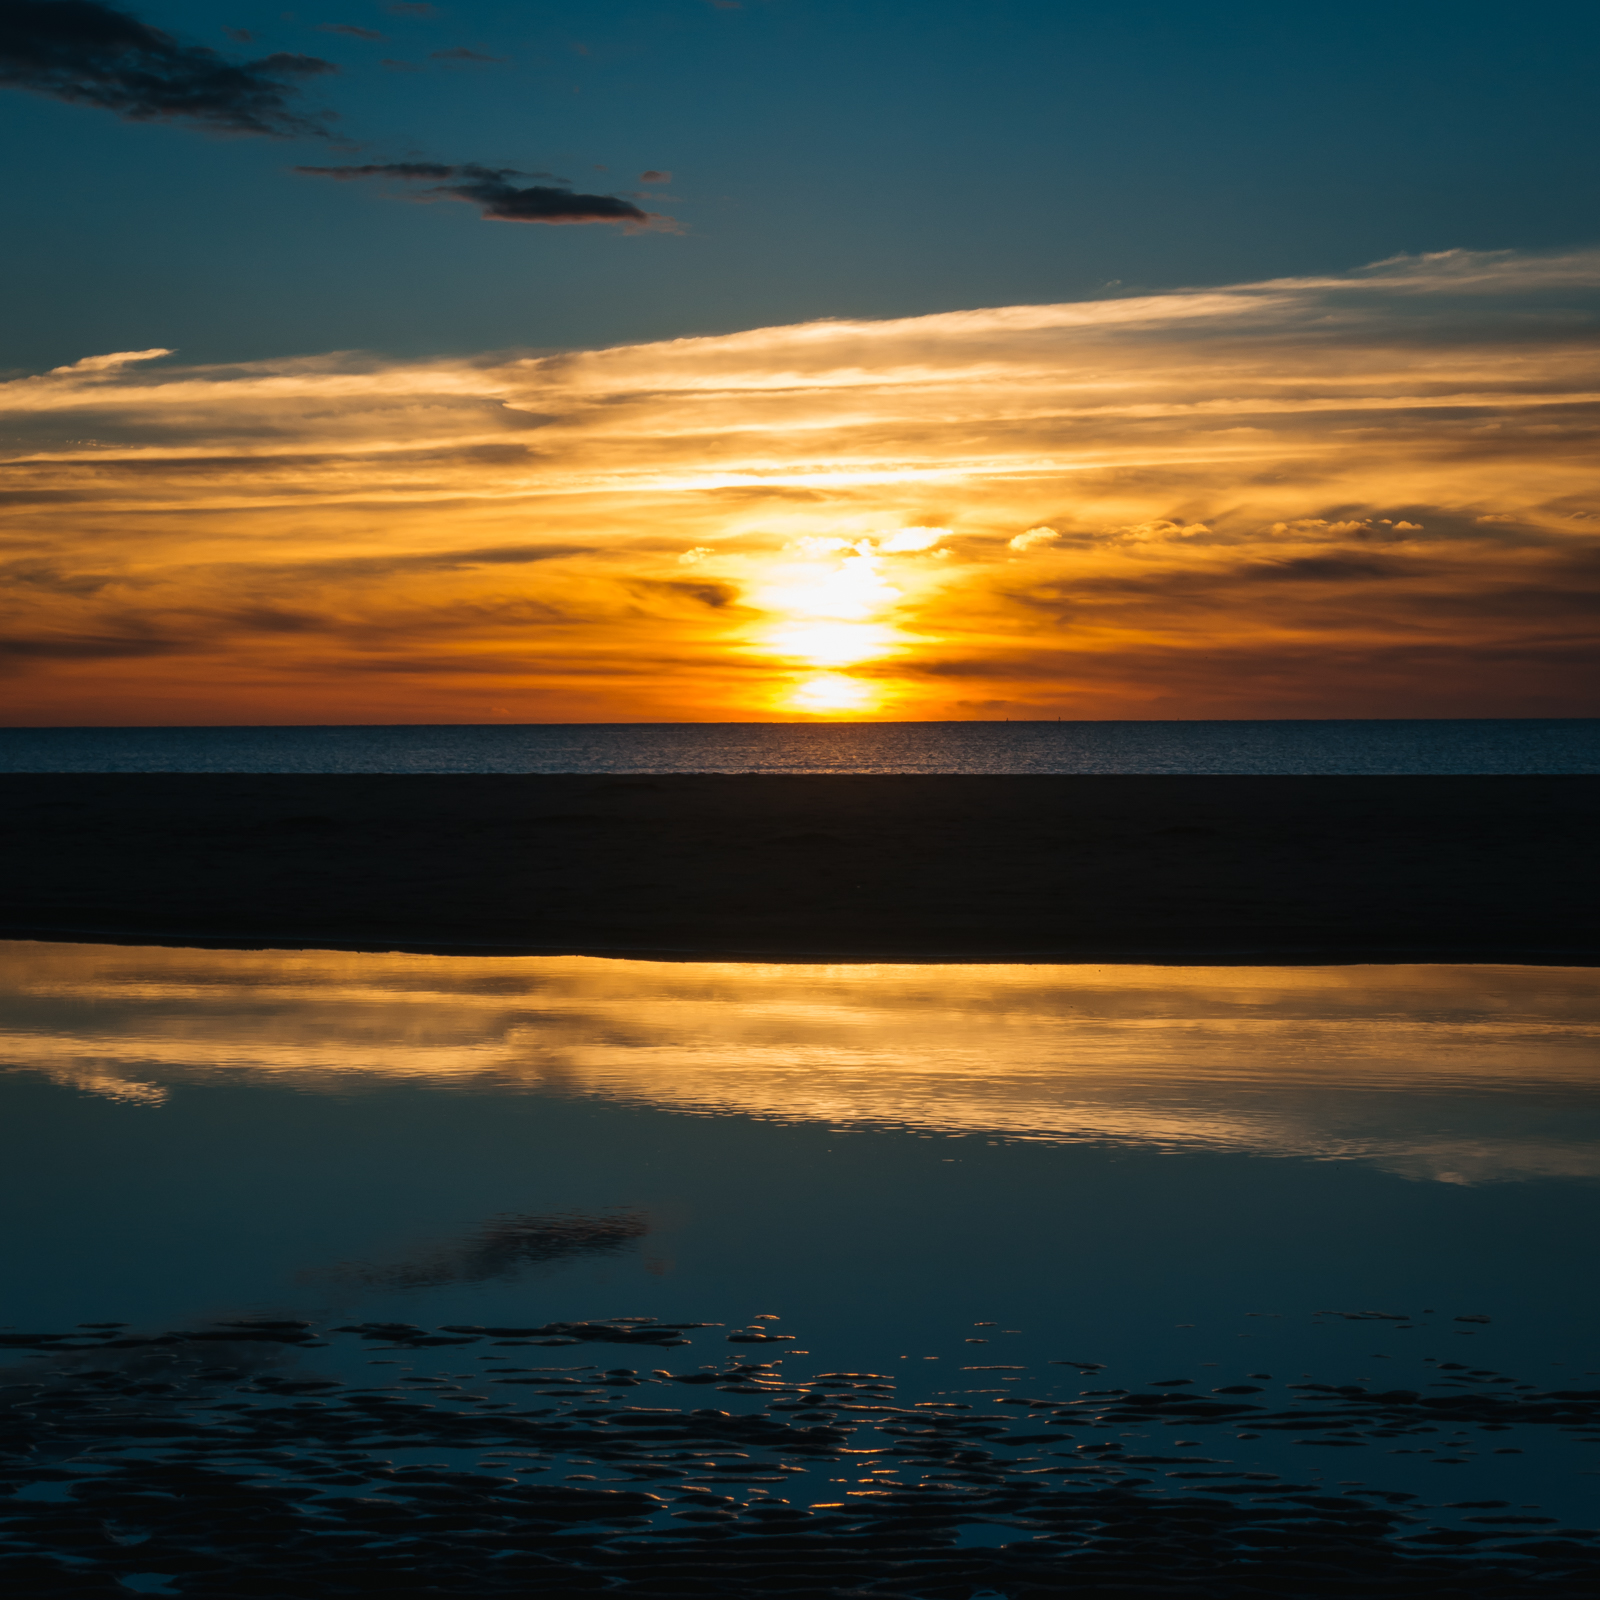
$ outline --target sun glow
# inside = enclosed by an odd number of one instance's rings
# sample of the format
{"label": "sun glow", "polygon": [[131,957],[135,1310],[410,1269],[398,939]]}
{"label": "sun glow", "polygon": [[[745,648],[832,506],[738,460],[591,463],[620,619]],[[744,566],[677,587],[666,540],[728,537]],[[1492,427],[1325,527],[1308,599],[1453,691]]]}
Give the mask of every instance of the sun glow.
{"label": "sun glow", "polygon": [[[755,637],[758,650],[790,664],[813,668],[846,668],[904,653],[915,642],[894,623],[895,610],[906,597],[904,587],[889,581],[886,564],[941,552],[936,547],[949,529],[915,527],[875,536],[806,535],[793,539],[749,596],[751,603],[779,619]],[[780,699],[787,708],[817,714],[859,713],[876,708],[884,696],[877,689],[834,671],[806,679]],[[901,567],[909,578],[915,567]]]}
{"label": "sun glow", "polygon": [[841,674],[824,674],[804,681],[795,687],[785,702],[794,709],[817,714],[864,711],[870,709],[877,698],[871,686]]}
{"label": "sun glow", "polygon": [[807,622],[779,628],[765,636],[765,644],[777,654],[798,659],[815,666],[847,666],[887,654],[894,646],[897,636],[892,628],[876,624],[836,622]]}
{"label": "sun glow", "polygon": [[869,538],[850,543],[841,538],[806,537],[796,541],[794,549],[801,559],[777,565],[771,582],[753,597],[764,608],[793,616],[858,621],[874,616],[896,603],[902,593],[887,582],[881,571],[881,558]]}

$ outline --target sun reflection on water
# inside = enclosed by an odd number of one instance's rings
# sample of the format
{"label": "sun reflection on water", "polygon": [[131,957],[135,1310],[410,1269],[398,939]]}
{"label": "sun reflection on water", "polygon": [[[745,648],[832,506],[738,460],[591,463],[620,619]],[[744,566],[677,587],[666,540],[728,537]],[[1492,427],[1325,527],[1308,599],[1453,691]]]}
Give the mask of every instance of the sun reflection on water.
{"label": "sun reflection on water", "polygon": [[1600,995],[1589,970],[1492,967],[1229,968],[693,964],[564,957],[478,957],[145,949],[15,943],[0,946],[0,1059],[92,1095],[158,1107],[172,1083],[264,1079],[298,1091],[343,1093],[402,1081],[452,1091],[578,1095],[690,1113],[990,1135],[1049,1142],[1101,1140],[1370,1163],[1409,1177],[1459,1184],[1531,1176],[1600,1176]]}

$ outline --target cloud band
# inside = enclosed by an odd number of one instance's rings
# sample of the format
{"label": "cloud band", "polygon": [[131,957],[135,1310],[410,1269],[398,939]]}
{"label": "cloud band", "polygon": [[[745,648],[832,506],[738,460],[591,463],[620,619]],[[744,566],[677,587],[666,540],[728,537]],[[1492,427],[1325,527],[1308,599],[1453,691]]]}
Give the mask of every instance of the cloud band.
{"label": "cloud band", "polygon": [[1594,331],[1600,257],[1460,254],[1389,263],[1344,276],[1067,305],[1006,307],[884,322],[827,322],[560,355],[401,363],[341,355],[207,370],[120,356],[0,385],[7,523],[0,606],[14,717],[29,721],[671,720],[792,715],[807,671],[849,681],[867,714],[909,717],[1594,715],[1600,684],[1600,341]]}

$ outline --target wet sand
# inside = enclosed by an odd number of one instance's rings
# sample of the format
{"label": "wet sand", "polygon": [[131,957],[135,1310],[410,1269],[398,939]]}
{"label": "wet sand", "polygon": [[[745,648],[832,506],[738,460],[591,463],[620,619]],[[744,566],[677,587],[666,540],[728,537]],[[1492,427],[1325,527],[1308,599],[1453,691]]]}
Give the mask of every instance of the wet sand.
{"label": "wet sand", "polygon": [[1428,960],[1592,963],[1600,959],[1600,882],[1594,838],[1600,777],[536,776],[27,775],[0,775],[0,863],[6,888],[0,935],[224,944],[816,959],[1295,961]]}
{"label": "wet sand", "polygon": [[[1524,1441],[1594,1427],[1600,1391],[1544,1390],[1489,1370],[1429,1383],[1431,1392],[1270,1380],[1211,1389],[1186,1376],[1108,1388],[1101,1363],[1057,1360],[1077,1398],[1037,1398],[1046,1376],[958,1401],[900,1404],[893,1373],[845,1372],[786,1378],[781,1364],[739,1354],[699,1367],[677,1345],[715,1357],[721,1326],[638,1321],[516,1327],[366,1323],[319,1330],[301,1321],[246,1321],[142,1337],[109,1323],[64,1334],[0,1334],[0,1355],[32,1355],[28,1367],[0,1369],[0,1486],[16,1497],[0,1531],[0,1566],[20,1594],[118,1595],[140,1587],[212,1598],[258,1596],[618,1594],[640,1600],[775,1594],[816,1597],[1116,1596],[1427,1597],[1591,1596],[1600,1567],[1596,1532],[1499,1498],[1434,1504],[1413,1492],[1324,1479],[1372,1441],[1461,1467],[1469,1429]],[[1305,1450],[1299,1478],[1235,1470],[1224,1450],[1277,1431]],[[379,1359],[373,1377],[353,1388],[294,1358],[355,1336]],[[492,1364],[436,1376],[400,1363],[445,1346],[452,1364]],[[736,1333],[733,1344],[785,1343]]]}

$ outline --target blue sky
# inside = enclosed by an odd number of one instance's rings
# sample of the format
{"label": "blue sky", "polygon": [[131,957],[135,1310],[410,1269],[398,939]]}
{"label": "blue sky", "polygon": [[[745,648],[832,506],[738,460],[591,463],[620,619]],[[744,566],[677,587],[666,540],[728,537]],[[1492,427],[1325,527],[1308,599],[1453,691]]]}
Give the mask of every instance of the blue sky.
{"label": "blue sky", "polygon": [[[1339,271],[1385,256],[1456,248],[1542,250],[1594,241],[1600,196],[1595,75],[1600,10],[1577,4],[1252,5],[748,0],[738,8],[704,0],[538,5],[462,1],[420,17],[371,0],[286,11],[276,4],[155,1],[128,9],[178,38],[244,60],[279,50],[317,55],[340,70],[305,82],[296,103],[334,111],[343,142],[218,135],[17,92],[0,94],[6,141],[4,291],[11,309],[0,367],[36,371],[99,351],[167,346],[200,363],[357,348],[404,356],[581,347],[834,317],[882,317]],[[582,192],[626,195],[681,224],[681,233],[482,221],[471,205],[408,203],[401,187],[305,178],[295,165],[420,160],[554,172]],[[645,170],[671,171],[671,183],[640,184]],[[499,60],[435,57],[456,49]]]}

